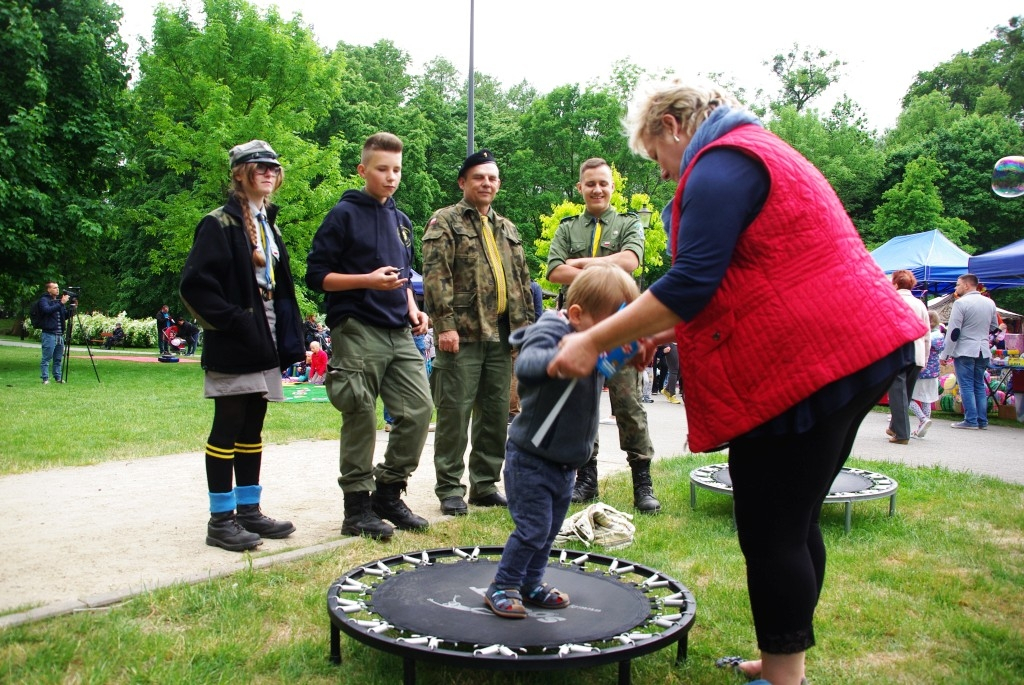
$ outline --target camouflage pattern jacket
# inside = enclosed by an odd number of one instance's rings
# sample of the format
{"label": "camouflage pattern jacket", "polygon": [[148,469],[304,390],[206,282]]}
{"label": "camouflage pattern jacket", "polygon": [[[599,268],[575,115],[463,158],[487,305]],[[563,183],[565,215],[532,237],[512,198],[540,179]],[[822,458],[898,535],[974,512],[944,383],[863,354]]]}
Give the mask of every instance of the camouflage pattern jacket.
{"label": "camouflage pattern jacket", "polygon": [[[494,276],[487,258],[477,209],[464,200],[436,211],[428,223],[423,236],[423,284],[425,308],[432,321],[435,337],[446,331],[457,330],[461,343],[500,342],[497,308],[497,297]],[[501,257],[507,285],[507,313],[511,330],[516,330],[533,322],[533,301],[528,270],[521,238],[514,224],[492,210],[489,220],[495,228],[497,247]]]}

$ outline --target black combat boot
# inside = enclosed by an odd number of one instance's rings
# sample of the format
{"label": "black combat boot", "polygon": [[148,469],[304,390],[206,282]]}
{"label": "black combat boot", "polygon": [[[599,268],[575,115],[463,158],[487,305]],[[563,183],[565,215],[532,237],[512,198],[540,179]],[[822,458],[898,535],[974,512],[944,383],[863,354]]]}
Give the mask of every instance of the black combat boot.
{"label": "black combat boot", "polygon": [[654,496],[653,487],[650,471],[650,460],[638,460],[630,462],[630,466],[632,473],[634,500],[634,508],[643,514],[653,514],[659,512],[661,507],[659,500]]}
{"label": "black combat boot", "polygon": [[261,511],[259,504],[251,504],[247,505],[239,504],[237,508],[236,520],[241,527],[264,538],[273,539],[285,538],[296,530],[294,525],[289,521],[278,521],[264,515]]}
{"label": "black combat boot", "polygon": [[413,513],[401,498],[401,493],[406,490],[407,483],[402,481],[388,484],[377,482],[375,492],[371,494],[372,510],[380,519],[386,519],[392,523],[400,530],[422,531],[428,528],[429,524],[427,520]]}
{"label": "black combat boot", "polygon": [[597,500],[599,496],[597,462],[596,457],[592,457],[589,461],[577,470],[576,475],[576,481],[571,499],[571,503],[582,503],[591,502]]}
{"label": "black combat boot", "polygon": [[236,519],[234,511],[212,513],[208,525],[206,544],[213,546],[217,546],[229,551],[234,551],[238,552],[255,548],[263,543],[260,535],[246,530],[240,526]]}
{"label": "black combat boot", "polygon": [[363,535],[379,540],[386,540],[393,536],[394,530],[391,526],[383,522],[373,510],[370,492],[352,492],[344,494],[344,510],[345,516],[341,529],[341,534],[358,536]]}

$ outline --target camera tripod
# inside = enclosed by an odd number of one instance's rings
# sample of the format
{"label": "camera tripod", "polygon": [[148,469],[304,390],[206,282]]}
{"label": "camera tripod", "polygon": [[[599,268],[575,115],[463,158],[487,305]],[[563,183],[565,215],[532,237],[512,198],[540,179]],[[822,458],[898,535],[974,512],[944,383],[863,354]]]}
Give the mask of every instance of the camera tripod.
{"label": "camera tripod", "polygon": [[[68,301],[71,312],[67,319],[66,328],[64,338],[63,379],[64,383],[69,383],[70,369],[70,358],[72,335],[75,320],[77,317],[79,327],[83,327],[78,309],[78,303],[77,298]],[[85,343],[98,384],[100,379],[91,347],[88,337],[84,336]]]}

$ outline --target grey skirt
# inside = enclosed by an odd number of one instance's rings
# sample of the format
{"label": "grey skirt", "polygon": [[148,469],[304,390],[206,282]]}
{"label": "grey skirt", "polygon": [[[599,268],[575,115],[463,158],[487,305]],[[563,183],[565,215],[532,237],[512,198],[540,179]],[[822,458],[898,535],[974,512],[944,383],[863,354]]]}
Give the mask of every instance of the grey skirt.
{"label": "grey skirt", "polygon": [[[204,383],[204,398],[212,398],[258,393],[269,401],[276,402],[283,401],[282,377],[279,369],[275,368],[259,372],[254,372],[239,374],[224,373],[215,371],[206,371]],[[276,343],[276,316],[272,300],[263,302],[272,337]]]}

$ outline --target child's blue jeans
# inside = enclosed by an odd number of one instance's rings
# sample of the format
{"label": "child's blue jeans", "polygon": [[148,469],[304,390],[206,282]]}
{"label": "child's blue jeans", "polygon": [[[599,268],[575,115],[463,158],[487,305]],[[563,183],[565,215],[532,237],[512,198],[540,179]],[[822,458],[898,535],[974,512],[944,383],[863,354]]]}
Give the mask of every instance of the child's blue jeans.
{"label": "child's blue jeans", "polygon": [[494,580],[498,588],[518,588],[537,584],[542,581],[553,542],[561,527],[569,507],[575,480],[575,468],[550,461],[522,451],[512,441],[507,441],[504,467],[505,493],[508,500],[508,508],[516,527],[505,545]]}

